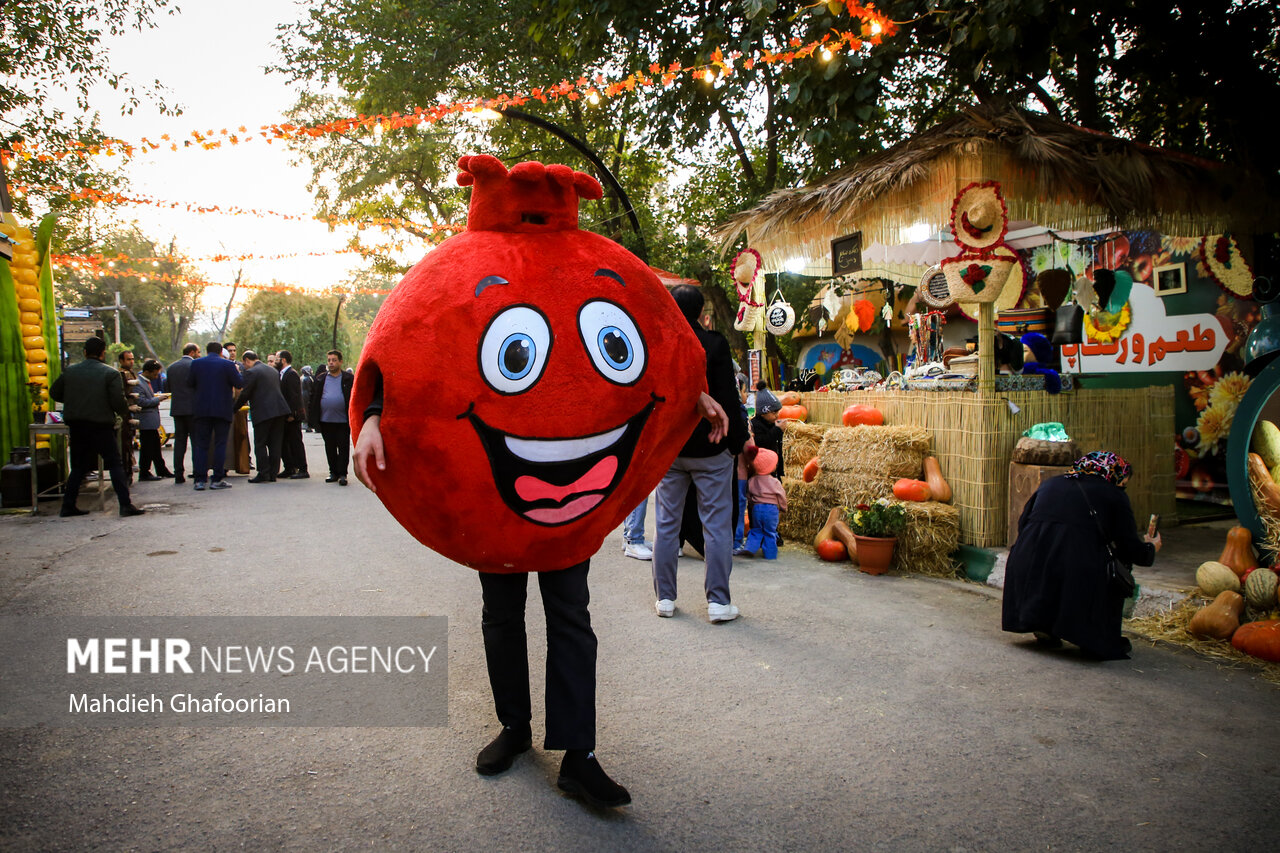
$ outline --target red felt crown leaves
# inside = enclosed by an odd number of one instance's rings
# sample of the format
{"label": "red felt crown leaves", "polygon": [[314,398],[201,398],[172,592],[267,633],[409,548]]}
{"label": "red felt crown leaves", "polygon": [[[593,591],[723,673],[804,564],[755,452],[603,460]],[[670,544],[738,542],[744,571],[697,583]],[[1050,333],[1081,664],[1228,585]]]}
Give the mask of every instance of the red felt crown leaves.
{"label": "red felt crown leaves", "polygon": [[501,161],[490,155],[462,156],[457,163],[461,171],[456,180],[460,186],[474,186],[469,208],[468,230],[531,233],[576,230],[578,226],[578,198],[599,199],[603,196],[602,186],[595,178],[562,165],[547,165],[534,161],[522,162],[508,170]]}

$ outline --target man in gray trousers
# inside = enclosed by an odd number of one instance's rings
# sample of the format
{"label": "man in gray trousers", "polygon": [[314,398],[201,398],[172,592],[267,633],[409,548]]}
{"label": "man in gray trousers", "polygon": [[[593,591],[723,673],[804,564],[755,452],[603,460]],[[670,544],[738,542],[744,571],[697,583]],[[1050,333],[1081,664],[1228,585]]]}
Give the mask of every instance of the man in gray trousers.
{"label": "man in gray trousers", "polygon": [[189,342],[183,348],[181,358],[168,366],[166,370],[166,380],[165,389],[170,395],[170,414],[174,422],[174,433],[173,468],[175,483],[179,485],[185,483],[185,459],[192,426],[192,392],[187,382],[191,363],[199,355],[199,346],[193,342]]}
{"label": "man in gray trousers", "polygon": [[731,602],[729,587],[734,532],[733,499],[736,478],[734,454],[740,452],[748,434],[737,392],[730,347],[722,335],[704,329],[699,322],[705,300],[699,288],[682,284],[671,291],[678,306],[694,330],[705,351],[708,392],[727,413],[730,425],[726,437],[717,443],[710,440],[711,424],[700,421],[659,485],[655,494],[656,534],[652,566],[658,616],[667,617],[674,615],[677,592],[676,580],[680,526],[690,482],[697,491],[699,517],[704,531],[706,571],[705,584],[708,618],[712,623],[736,620],[740,611]]}

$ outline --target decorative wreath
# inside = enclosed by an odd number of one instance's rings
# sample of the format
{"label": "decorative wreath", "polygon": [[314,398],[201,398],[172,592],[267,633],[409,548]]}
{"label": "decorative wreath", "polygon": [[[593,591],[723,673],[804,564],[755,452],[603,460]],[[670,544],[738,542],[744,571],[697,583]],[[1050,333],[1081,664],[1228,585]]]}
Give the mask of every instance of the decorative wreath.
{"label": "decorative wreath", "polygon": [[1083,321],[1083,327],[1087,341],[1095,343],[1110,343],[1119,340],[1130,325],[1132,320],[1130,308],[1130,304],[1126,302],[1119,313],[1109,313],[1101,310],[1084,314]]}
{"label": "decorative wreath", "polygon": [[1211,279],[1223,290],[1237,299],[1248,299],[1252,297],[1254,273],[1243,256],[1237,243],[1229,234],[1203,237],[1199,248],[1203,263]]}

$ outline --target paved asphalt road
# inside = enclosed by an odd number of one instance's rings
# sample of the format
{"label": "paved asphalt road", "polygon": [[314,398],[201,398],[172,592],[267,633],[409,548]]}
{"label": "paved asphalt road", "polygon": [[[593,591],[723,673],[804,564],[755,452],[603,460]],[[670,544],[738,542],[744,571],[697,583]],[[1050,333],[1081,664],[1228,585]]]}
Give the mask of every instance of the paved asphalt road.
{"label": "paved asphalt road", "polygon": [[[479,634],[479,586],[471,571],[449,563],[410,540],[366,489],[303,481],[251,486],[242,476],[228,492],[200,493],[168,483],[140,484],[135,501],[153,507],[145,517],[0,517],[0,615],[83,613],[290,615],[443,615],[449,618],[449,725],[437,728],[36,728],[0,730],[0,848],[16,850],[159,849],[584,850],[1275,850],[1280,842],[1280,691],[1250,670],[1227,668],[1184,651],[1138,644],[1131,661],[1089,664],[1070,652],[1046,652],[999,630],[999,600],[975,587],[915,578],[865,576],[787,548],[777,562],[738,560],[732,588],[745,617],[733,624],[710,625],[701,602],[701,562],[682,558],[680,611],[670,620],[656,618],[647,564],[623,558],[616,532],[592,563],[593,620],[600,639],[598,752],[606,769],[631,789],[634,805],[610,814],[592,811],[554,789],[560,754],[532,751],[504,776],[483,779],[472,770],[476,750],[496,733]],[[534,673],[541,671],[543,621],[533,592],[529,619]],[[324,465],[318,435],[307,435],[313,473]],[[541,675],[535,676],[535,709],[541,705]]]}

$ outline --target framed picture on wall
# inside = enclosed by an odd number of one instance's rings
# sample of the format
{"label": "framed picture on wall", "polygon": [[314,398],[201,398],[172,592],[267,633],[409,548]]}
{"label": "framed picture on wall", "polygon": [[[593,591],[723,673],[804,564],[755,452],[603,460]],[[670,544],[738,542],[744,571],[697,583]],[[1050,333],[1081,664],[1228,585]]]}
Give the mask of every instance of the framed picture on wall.
{"label": "framed picture on wall", "polygon": [[1185,265],[1181,263],[1155,267],[1153,280],[1155,293],[1159,296],[1167,296],[1173,294],[1185,293],[1187,289],[1185,277]]}

